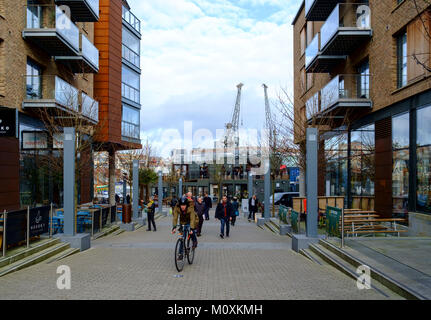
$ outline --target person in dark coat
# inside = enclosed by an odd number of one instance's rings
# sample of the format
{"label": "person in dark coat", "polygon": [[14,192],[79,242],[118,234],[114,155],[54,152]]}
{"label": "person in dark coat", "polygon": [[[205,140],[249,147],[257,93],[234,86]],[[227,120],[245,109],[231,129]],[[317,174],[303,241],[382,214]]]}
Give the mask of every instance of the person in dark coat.
{"label": "person in dark coat", "polygon": [[233,226],[235,225],[237,216],[239,215],[239,205],[238,198],[234,196],[232,204],[233,210],[232,225]]}
{"label": "person in dark coat", "polygon": [[196,204],[195,202],[195,212],[197,213],[199,221],[197,229],[197,236],[200,237],[202,232],[202,228],[204,220],[204,214],[206,206],[204,202],[203,201],[202,197],[200,197],[197,200]]}
{"label": "person in dark coat", "polygon": [[253,222],[255,219],[255,215],[258,211],[259,202],[255,194],[254,196],[253,194],[252,198],[249,199],[249,214],[248,219],[250,223],[251,219]]}
{"label": "person in dark coat", "polygon": [[205,220],[209,221],[209,211],[212,207],[212,199],[207,195],[209,194],[205,193],[205,196],[203,200],[205,204],[205,208],[204,212]]}
{"label": "person in dark coat", "polygon": [[130,204],[131,202],[131,198],[129,194],[127,194],[126,199],[126,204]]}
{"label": "person in dark coat", "polygon": [[173,196],[172,201],[171,199],[170,205],[172,209],[172,211],[173,211],[178,202],[177,198],[175,197],[177,196]]}
{"label": "person in dark coat", "polygon": [[151,196],[149,203],[147,205],[147,211],[148,227],[147,231],[151,231],[151,224],[152,224],[154,228],[154,232],[156,232],[156,226],[154,217],[156,208],[156,207],[153,196],[152,198]]}
{"label": "person in dark coat", "polygon": [[224,239],[224,235],[225,227],[226,225],[226,236],[229,237],[230,229],[230,221],[231,221],[234,214],[232,204],[228,201],[226,196],[223,196],[222,200],[218,205],[216,209],[215,218],[220,220],[221,224],[221,229],[220,236],[223,240]]}
{"label": "person in dark coat", "polygon": [[120,202],[120,198],[118,194],[115,194],[115,200],[116,204],[119,204]]}

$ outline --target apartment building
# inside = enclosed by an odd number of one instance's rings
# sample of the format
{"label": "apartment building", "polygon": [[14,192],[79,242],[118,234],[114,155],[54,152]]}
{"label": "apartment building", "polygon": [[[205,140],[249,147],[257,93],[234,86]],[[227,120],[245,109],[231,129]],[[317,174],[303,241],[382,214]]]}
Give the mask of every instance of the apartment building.
{"label": "apartment building", "polygon": [[[327,0],[304,0],[293,22],[294,34],[294,77],[301,80],[295,82],[294,92],[295,123],[301,128],[309,126],[319,127],[323,138],[322,147],[324,167],[319,177],[319,195],[345,196],[349,206],[355,197],[373,197],[376,211],[384,217],[409,217],[411,221],[420,221],[422,225],[428,225],[427,233],[431,232],[429,221],[431,210],[431,128],[428,124],[431,120],[430,37],[430,10],[428,1],[394,0],[345,1]],[[303,131],[296,129],[296,143],[304,142]]]}
{"label": "apartment building", "polygon": [[[99,52],[94,43],[94,25],[99,19],[98,0],[74,1],[59,0],[47,1],[1,0],[0,6],[0,118],[6,118],[13,124],[9,127],[12,131],[0,133],[0,206],[3,211],[53,202],[58,204],[62,202],[62,188],[61,169],[55,167],[55,160],[62,145],[61,130],[56,134],[52,134],[53,125],[63,126],[67,123],[73,125],[78,122],[83,126],[95,126],[98,122],[98,102],[94,92],[94,76],[99,70]],[[90,201],[92,192],[90,166],[87,170],[83,170],[79,178],[78,191],[80,201]],[[91,147],[82,158],[82,162],[91,160]]]}
{"label": "apartment building", "polygon": [[95,77],[95,93],[100,99],[99,126],[101,127],[99,139],[103,144],[101,150],[109,153],[109,191],[111,203],[115,202],[115,153],[119,151],[138,149],[142,148],[140,137],[140,77],[141,73],[140,60],[141,22],[132,12],[127,1],[117,0],[100,0],[100,21],[95,26],[95,43],[100,51],[100,71]]}
{"label": "apartment building", "polygon": [[[93,197],[93,152],[98,151],[107,151],[115,156],[115,151],[140,148],[139,132],[140,94],[140,22],[131,12],[127,1],[117,0],[0,0],[0,181],[0,210],[6,210],[51,203],[62,205],[62,162],[58,161],[63,138],[61,128],[67,126],[77,126],[84,140],[88,139],[85,149],[79,150],[77,194],[79,203],[90,202]],[[110,172],[115,170],[115,161]]]}

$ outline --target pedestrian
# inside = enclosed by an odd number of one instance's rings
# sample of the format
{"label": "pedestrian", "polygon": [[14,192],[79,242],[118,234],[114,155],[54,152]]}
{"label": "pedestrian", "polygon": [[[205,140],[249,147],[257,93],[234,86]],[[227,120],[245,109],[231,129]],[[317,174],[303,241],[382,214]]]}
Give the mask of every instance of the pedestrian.
{"label": "pedestrian", "polygon": [[232,220],[233,212],[232,204],[228,201],[226,196],[223,196],[222,200],[218,205],[216,209],[216,211],[215,218],[220,220],[221,224],[221,227],[220,238],[224,239],[225,229],[226,226],[226,237],[229,237],[230,231],[230,221]]}
{"label": "pedestrian", "polygon": [[232,225],[233,226],[235,226],[237,216],[239,216],[239,205],[238,198],[234,196],[232,204],[233,210]]}
{"label": "pedestrian", "polygon": [[203,200],[205,204],[205,208],[204,212],[205,220],[209,221],[209,211],[212,207],[212,201],[211,197],[208,196],[208,193],[205,193],[205,196]]}
{"label": "pedestrian", "polygon": [[251,199],[250,197],[249,204],[249,214],[248,218],[249,222],[254,221],[255,221],[255,215],[258,211],[259,202],[256,196],[257,195],[253,195]]}
{"label": "pedestrian", "polygon": [[171,214],[173,213],[174,209],[178,202],[177,198],[175,197],[177,196],[173,196],[173,197],[170,203],[171,210]]}
{"label": "pedestrian", "polygon": [[119,204],[120,202],[120,198],[118,194],[115,194],[115,200],[116,204]]}
{"label": "pedestrian", "polygon": [[197,236],[200,237],[202,233],[202,228],[204,220],[204,214],[206,206],[204,202],[202,197],[198,197],[197,201],[195,204],[195,212],[197,213],[198,219]]}
{"label": "pedestrian", "polygon": [[130,204],[131,203],[131,199],[129,194],[127,194],[126,199],[126,204]]}
{"label": "pedestrian", "polygon": [[153,231],[156,232],[156,226],[154,216],[156,207],[153,196],[152,198],[151,196],[150,200],[147,205],[147,213],[148,227],[147,231],[151,231],[151,224],[153,225],[154,229]]}

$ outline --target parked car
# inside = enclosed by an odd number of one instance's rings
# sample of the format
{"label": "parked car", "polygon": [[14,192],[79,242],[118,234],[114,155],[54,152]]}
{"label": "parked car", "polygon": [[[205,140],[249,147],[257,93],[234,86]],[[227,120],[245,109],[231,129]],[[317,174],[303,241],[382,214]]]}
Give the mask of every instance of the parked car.
{"label": "parked car", "polygon": [[[281,193],[275,193],[274,197],[274,204],[277,205],[282,205],[288,207],[293,207],[293,202],[292,198],[297,197],[299,197],[299,193],[297,192],[285,192]],[[271,194],[270,199],[270,204],[272,204],[273,202],[273,197]],[[261,203],[264,205],[264,202]]]}

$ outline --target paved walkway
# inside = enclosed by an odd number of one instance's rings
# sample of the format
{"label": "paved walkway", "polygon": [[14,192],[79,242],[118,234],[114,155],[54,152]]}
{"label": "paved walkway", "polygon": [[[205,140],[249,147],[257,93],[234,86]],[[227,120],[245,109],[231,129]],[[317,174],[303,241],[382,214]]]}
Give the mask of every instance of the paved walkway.
{"label": "paved walkway", "polygon": [[[133,232],[105,238],[94,241],[92,249],[51,264],[42,263],[21,271],[0,278],[0,299],[151,299],[155,300],[178,299],[219,299],[226,300],[249,299],[381,299],[385,297],[374,290],[358,290],[355,282],[333,268],[318,265],[290,250],[291,243],[289,238],[279,236],[258,228],[254,224],[241,220],[232,228],[231,238],[223,240],[218,237],[219,224],[213,220],[204,223],[204,229],[193,266],[186,265],[179,278],[174,265],[173,255],[176,236],[171,235],[171,218],[164,218],[157,221],[158,232],[147,232],[145,227]],[[57,278],[56,270],[59,265],[68,265],[72,270],[72,290],[58,290],[56,286]]]}

